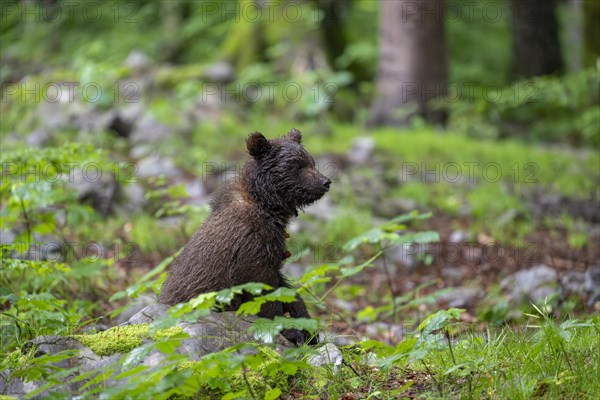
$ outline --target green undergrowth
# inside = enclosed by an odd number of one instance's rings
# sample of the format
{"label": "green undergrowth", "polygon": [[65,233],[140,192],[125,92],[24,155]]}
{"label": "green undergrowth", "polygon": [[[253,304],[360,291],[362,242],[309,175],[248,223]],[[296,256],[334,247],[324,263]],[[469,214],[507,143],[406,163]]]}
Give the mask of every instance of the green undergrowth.
{"label": "green undergrowth", "polygon": [[[486,232],[498,240],[518,243],[537,226],[532,215],[532,204],[543,194],[561,195],[578,199],[589,199],[598,194],[600,156],[594,151],[536,146],[512,139],[496,141],[475,139],[463,134],[450,132],[439,132],[427,127],[415,127],[405,130],[384,128],[360,133],[356,127],[348,125],[334,125],[331,136],[325,139],[314,135],[306,137],[306,147],[317,153],[345,153],[351,146],[352,140],[358,136],[372,136],[376,144],[375,159],[385,164],[385,174],[398,181],[398,185],[389,189],[392,196],[415,201],[418,206],[442,211],[452,216],[466,215],[471,217],[475,229]],[[574,246],[580,247],[588,241],[581,229],[573,230],[566,226]]]}
{"label": "green undergrowth", "polygon": [[[101,386],[88,386],[84,398],[100,391],[105,396],[150,397],[160,399],[174,398],[273,399],[296,395],[306,399],[337,399],[346,396],[375,399],[423,398],[432,399],[457,398],[484,398],[539,399],[571,398],[594,399],[600,397],[600,384],[594,377],[600,374],[600,320],[597,316],[582,320],[568,319],[558,322],[538,307],[536,314],[530,314],[526,324],[521,326],[497,326],[465,323],[459,321],[462,310],[456,309],[443,310],[426,317],[416,330],[411,326],[401,341],[391,346],[381,341],[366,339],[341,349],[344,361],[342,365],[311,366],[308,361],[315,351],[306,347],[278,352],[268,345],[240,344],[194,361],[175,352],[182,337],[171,331],[174,340],[161,341],[161,346],[150,343],[125,349],[123,359],[113,366],[108,366],[94,383]],[[19,352],[15,352],[7,358],[20,362],[23,370],[32,373],[43,366],[40,358],[29,360]],[[155,368],[137,364],[154,347],[166,358]],[[126,379],[119,385],[104,385],[103,380],[112,375]],[[140,334],[147,326],[131,336],[139,338],[147,334]]]}
{"label": "green undergrowth", "polygon": [[[242,398],[249,394],[263,398],[277,398],[281,393],[289,391],[290,377],[297,369],[294,363],[286,364],[279,353],[270,347],[260,345],[251,349],[251,357],[245,357],[235,351],[228,352],[231,360],[230,365],[222,365],[223,372],[234,370],[236,372],[224,373],[229,376],[226,382],[222,381],[217,384],[217,379],[211,380],[212,371],[207,371],[207,364],[214,366],[224,361],[218,357],[223,353],[217,353],[218,355],[209,355],[199,362],[192,361],[181,364],[181,371],[190,371],[200,379],[206,381],[201,390],[206,395],[213,395],[220,394],[228,398]],[[284,368],[280,368],[282,364],[287,366]],[[223,375],[214,377],[223,378]],[[212,389],[210,383],[214,383]]]}
{"label": "green undergrowth", "polygon": [[428,389],[428,398],[510,398],[515,399],[538,398],[598,398],[600,394],[600,382],[592,378],[600,373],[600,320],[596,317],[586,321],[568,320],[558,323],[543,315],[532,316],[527,325],[500,328],[488,327],[471,327],[467,324],[457,324],[452,327],[458,330],[467,330],[454,339],[446,340],[443,333],[432,334],[435,351],[431,351],[421,360],[413,360],[408,364],[414,369],[431,375],[433,382]]}
{"label": "green undergrowth", "polygon": [[493,141],[479,140],[456,133],[440,133],[427,129],[420,131],[402,133],[387,128],[372,133],[379,148],[403,163],[416,163],[420,171],[439,171],[440,181],[444,180],[450,183],[455,180],[456,169],[452,163],[457,163],[463,179],[488,182],[493,183],[504,181],[525,188],[530,188],[539,185],[553,192],[575,196],[585,196],[595,190],[600,174],[597,167],[600,162],[600,157],[596,152],[583,150],[570,150],[553,147],[544,148],[523,143],[516,140]]}

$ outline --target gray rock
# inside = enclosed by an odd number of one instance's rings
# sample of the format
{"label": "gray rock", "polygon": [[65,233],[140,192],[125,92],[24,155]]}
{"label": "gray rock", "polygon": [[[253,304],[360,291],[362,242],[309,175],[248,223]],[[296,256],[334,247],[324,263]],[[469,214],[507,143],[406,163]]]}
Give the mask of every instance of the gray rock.
{"label": "gray rock", "polygon": [[470,308],[475,306],[479,300],[483,295],[481,288],[474,287],[460,286],[462,287],[453,288],[454,290],[445,294],[441,295],[438,299],[439,302],[446,303],[448,308],[454,307],[457,308]]}
{"label": "gray rock", "polygon": [[51,137],[50,133],[46,129],[38,128],[29,134],[26,138],[26,143],[31,147],[35,147],[40,148],[45,146],[49,141]]}
{"label": "gray rock", "polygon": [[501,282],[501,287],[510,297],[515,302],[531,301],[537,304],[544,302],[545,299],[557,294],[557,274],[555,270],[544,264],[540,264],[529,269],[519,271],[504,278]]}
{"label": "gray rock", "polygon": [[343,362],[343,356],[339,348],[335,344],[331,343],[327,343],[323,346],[318,348],[317,351],[320,353],[311,355],[307,358],[308,365],[309,364],[316,367],[327,365],[333,366],[334,371],[338,371]]}
{"label": "gray rock", "polygon": [[232,65],[224,61],[220,61],[209,65],[205,68],[203,75],[205,79],[211,82],[220,83],[227,83],[232,82],[235,78],[235,71]]}
{"label": "gray rock", "polygon": [[135,101],[133,102],[129,102],[124,104],[122,108],[120,108],[119,113],[120,117],[126,122],[130,124],[135,124],[138,120],[142,118],[144,113],[144,106],[141,101]]}
{"label": "gray rock", "polygon": [[411,243],[403,243],[386,249],[385,254],[391,262],[391,265],[400,265],[411,269],[421,265],[422,257],[428,254],[434,254],[428,250],[430,249],[429,244]]}
{"label": "gray rock", "polygon": [[330,339],[334,342],[335,345],[339,347],[343,347],[353,345],[357,343],[361,340],[361,338],[357,336],[347,335],[336,335]]}
{"label": "gray rock", "polygon": [[0,229],[0,243],[3,244],[13,244],[16,238],[16,235],[12,230]]}
{"label": "gray rock", "polygon": [[[183,341],[181,352],[196,358],[206,354],[222,350],[242,341],[255,341],[255,337],[247,331],[256,317],[239,317],[233,312],[212,312],[207,316],[199,318],[196,323],[183,322],[178,325],[191,337]],[[151,323],[159,319],[167,313],[169,306],[158,303],[147,306],[131,317],[124,325]],[[287,347],[294,346],[280,335],[276,337],[275,344]]]}
{"label": "gray rock", "polygon": [[[150,323],[157,319],[165,313],[168,307],[161,304],[156,303],[157,300],[154,294],[143,294],[138,297],[114,319],[114,322],[119,325]],[[143,310],[145,313],[140,314]]]}
{"label": "gray rock", "polygon": [[123,209],[128,213],[134,213],[142,211],[148,202],[145,197],[145,193],[144,188],[141,184],[137,183],[131,183],[122,187],[123,200]]}
{"label": "gray rock", "polygon": [[126,322],[121,324],[122,325],[143,324],[147,323],[151,323],[157,320],[165,314],[169,308],[169,306],[158,303],[148,305],[136,313]]}
{"label": "gray rock", "polygon": [[451,265],[447,265],[441,269],[441,274],[446,282],[461,282],[464,277],[466,272],[464,268],[459,266]]}
{"label": "gray rock", "polygon": [[449,241],[451,243],[459,243],[464,242],[467,238],[467,234],[463,231],[459,230],[455,230],[450,234]]}
{"label": "gray rock", "polygon": [[206,121],[217,121],[221,119],[224,111],[225,106],[231,106],[221,99],[226,95],[220,93],[223,89],[220,84],[216,93],[204,94],[200,95],[195,101],[193,105],[186,114],[187,119],[187,123],[193,127]]}
{"label": "gray rock", "polygon": [[97,211],[102,215],[106,215],[111,212],[119,194],[119,186],[112,172],[103,169],[96,164],[91,163],[82,166],[82,167],[69,172],[68,176],[63,177],[68,187],[75,190],[77,193],[79,201],[88,203]]}
{"label": "gray rock", "polygon": [[353,312],[359,311],[359,309],[358,305],[354,302],[342,299],[336,298],[333,301],[334,305],[338,308],[344,311],[348,311]]}
{"label": "gray rock", "polygon": [[141,159],[153,153],[153,149],[151,145],[149,144],[138,144],[132,146],[129,152],[129,156],[134,159]]}
{"label": "gray rock", "polygon": [[150,155],[138,161],[138,177],[142,179],[152,177],[156,177],[162,175],[168,178],[173,178],[181,176],[181,171],[177,168],[172,160],[156,155]]}
{"label": "gray rock", "polygon": [[417,208],[417,202],[413,199],[398,197],[396,197],[389,200],[390,202],[390,206],[396,215],[397,214],[411,212]]}
{"label": "gray rock", "polygon": [[49,132],[53,132],[70,127],[71,114],[68,106],[59,102],[43,102],[36,108],[36,113],[39,120],[43,122],[44,129],[48,130]]}
{"label": "gray rock", "polygon": [[138,71],[142,71],[148,68],[151,64],[151,59],[143,52],[138,49],[133,49],[123,63],[124,66],[133,70]]}
{"label": "gray rock", "polygon": [[382,322],[374,322],[366,326],[366,335],[371,338],[377,338],[382,337],[389,343],[398,343],[403,340],[406,333],[406,327],[401,324],[390,324]]}
{"label": "gray rock", "polygon": [[560,281],[563,290],[568,294],[572,294],[585,295],[586,291],[586,273],[579,271],[570,271],[561,276]]}
{"label": "gray rock", "polygon": [[157,120],[153,117],[149,115],[144,115],[137,123],[129,138],[132,144],[147,143],[153,143],[158,142],[172,138],[174,135],[174,128]]}
{"label": "gray rock", "polygon": [[75,114],[72,118],[71,124],[80,134],[80,138],[82,141],[88,139],[88,135],[109,130],[114,121],[119,117],[118,111],[115,109],[104,111],[93,108],[91,108]]}
{"label": "gray rock", "polygon": [[583,297],[587,300],[588,307],[592,307],[594,303],[600,300],[600,266],[594,266],[584,272],[576,271],[570,271],[561,276],[560,281],[562,291],[565,296],[576,295]]}
{"label": "gray rock", "polygon": [[375,147],[375,140],[371,137],[357,137],[352,143],[351,149],[348,154],[348,159],[350,163],[357,165],[362,165],[366,164],[372,160]]}
{"label": "gray rock", "polygon": [[588,307],[592,308],[597,302],[600,302],[600,266],[593,266],[586,271],[585,284],[586,292],[588,295]]}

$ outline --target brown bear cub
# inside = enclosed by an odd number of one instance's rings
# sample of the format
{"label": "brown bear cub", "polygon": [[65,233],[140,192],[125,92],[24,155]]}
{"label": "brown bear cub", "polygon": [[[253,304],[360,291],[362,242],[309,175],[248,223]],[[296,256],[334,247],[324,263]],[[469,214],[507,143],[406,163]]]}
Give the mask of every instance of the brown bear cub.
{"label": "brown bear cub", "polygon": [[[285,243],[287,225],[300,209],[318,200],[328,191],[331,181],[316,169],[314,158],[301,146],[301,132],[293,128],[285,137],[268,140],[260,133],[252,133],[247,139],[247,148],[251,157],[243,166],[240,176],[227,184],[216,194],[211,203],[211,213],[173,263],[159,298],[160,303],[171,305],[187,301],[202,293],[215,291],[250,282],[262,282],[274,288],[291,287],[281,272],[284,259],[289,256]],[[258,315],[268,319],[288,313],[292,317],[310,318],[303,300],[297,295],[297,300],[291,303],[273,302],[264,304]],[[285,330],[281,333],[295,344],[303,344],[310,338],[307,332],[295,330]],[[236,297],[225,309],[234,310],[252,297],[248,295]],[[315,345],[318,341],[314,338],[309,343]]]}

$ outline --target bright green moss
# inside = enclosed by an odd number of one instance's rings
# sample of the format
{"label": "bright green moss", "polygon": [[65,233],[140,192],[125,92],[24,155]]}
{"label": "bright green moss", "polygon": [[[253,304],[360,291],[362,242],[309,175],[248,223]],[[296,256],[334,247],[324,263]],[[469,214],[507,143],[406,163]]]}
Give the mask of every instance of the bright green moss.
{"label": "bright green moss", "polygon": [[150,339],[159,341],[183,331],[180,327],[174,327],[156,332],[151,337],[148,324],[135,324],[137,325],[121,326],[115,327],[95,334],[87,335],[74,335],[73,337],[78,340],[84,345],[88,347],[98,355],[103,356],[108,356],[117,353],[125,353],[141,345],[145,339]]}
{"label": "bright green moss", "polygon": [[[284,393],[288,387],[288,375],[276,366],[280,359],[280,355],[274,350],[265,346],[259,346],[257,349],[257,359],[261,360],[258,365],[253,364],[251,368],[247,368],[246,373],[246,378],[254,394],[262,398],[266,392],[275,388],[279,388]],[[241,370],[231,376],[231,384],[234,391],[242,390],[248,388]]]}
{"label": "bright green moss", "polygon": [[160,341],[173,336],[175,335],[183,332],[182,328],[178,326],[177,326],[166,329],[163,329],[156,332],[152,337],[152,339],[156,341]]}

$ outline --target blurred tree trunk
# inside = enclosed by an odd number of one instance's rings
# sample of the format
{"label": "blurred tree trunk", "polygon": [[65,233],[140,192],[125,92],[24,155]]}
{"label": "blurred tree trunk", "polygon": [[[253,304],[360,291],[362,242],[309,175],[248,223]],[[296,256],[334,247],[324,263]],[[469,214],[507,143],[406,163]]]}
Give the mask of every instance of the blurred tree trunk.
{"label": "blurred tree trunk", "polygon": [[159,43],[160,56],[162,61],[181,63],[189,44],[190,38],[185,39],[181,32],[181,28],[192,15],[191,1],[163,1],[159,3],[160,18],[162,31],[163,35]]}
{"label": "blurred tree trunk", "polygon": [[[345,27],[343,21],[350,10],[352,4],[350,0],[313,0],[325,15],[320,21],[320,28],[323,38],[323,42],[329,65],[334,69],[336,69],[335,61],[343,54],[348,44],[348,40]],[[354,84],[362,81],[371,80],[372,78],[364,66],[355,61],[350,64],[346,69],[351,72],[354,78]]]}
{"label": "blurred tree trunk", "polygon": [[379,53],[380,53],[376,87],[376,97],[372,107],[369,125],[406,125],[414,115],[418,115],[433,123],[445,123],[446,111],[432,108],[428,101],[445,94],[448,80],[448,67],[443,14],[444,0],[396,0],[380,2]]}
{"label": "blurred tree trunk", "polygon": [[519,77],[527,77],[551,74],[562,71],[563,65],[560,48],[556,12],[558,0],[512,0],[512,28],[514,73]]}
{"label": "blurred tree trunk", "polygon": [[600,54],[600,28],[599,24],[600,18],[600,0],[584,0],[583,8],[584,18],[584,57],[585,65],[589,67],[595,65]]}
{"label": "blurred tree trunk", "polygon": [[566,70],[569,72],[579,72],[583,69],[584,57],[584,53],[583,48],[584,44],[583,33],[583,0],[568,0],[568,21],[565,29],[567,32],[567,40],[571,45],[568,49],[563,48],[566,66]]}
{"label": "blurred tree trunk", "polygon": [[[221,53],[219,58],[227,61],[234,65],[239,72],[249,65],[256,61],[265,62],[269,60],[265,53],[268,47],[265,32],[265,23],[263,19],[257,20],[251,20],[243,15],[243,10],[249,9],[247,5],[252,4],[259,9],[263,9],[263,2],[256,0],[239,0],[238,11],[238,16],[229,31],[221,49]],[[226,7],[225,2],[221,2],[221,6]]]}

